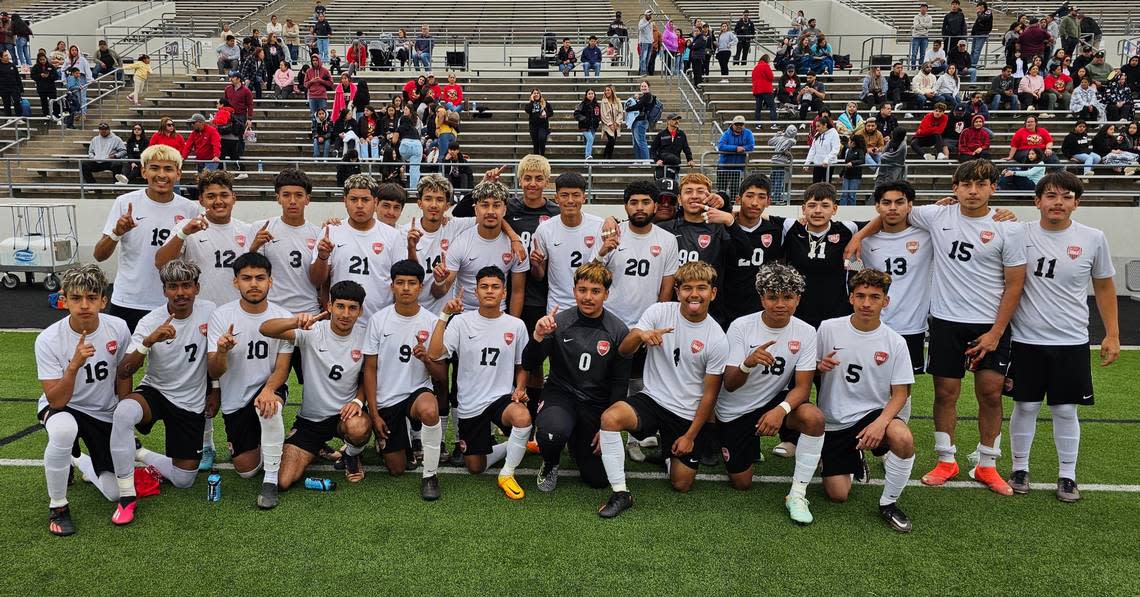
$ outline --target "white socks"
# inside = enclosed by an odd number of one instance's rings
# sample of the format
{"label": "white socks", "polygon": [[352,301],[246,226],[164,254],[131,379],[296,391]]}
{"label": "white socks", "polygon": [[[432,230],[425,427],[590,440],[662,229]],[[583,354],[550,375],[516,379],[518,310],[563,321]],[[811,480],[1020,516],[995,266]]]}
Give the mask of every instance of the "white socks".
{"label": "white socks", "polygon": [[[68,473],[72,463],[71,453],[78,431],[77,423],[71,414],[65,412],[52,415],[44,425],[48,435],[48,441],[44,451],[44,468],[50,507],[55,508],[67,505],[67,487]],[[89,477],[95,478],[93,469]]]}
{"label": "white socks", "polygon": [[625,450],[620,432],[601,430],[599,434],[599,441],[601,448],[601,458],[611,487],[614,492],[628,491],[626,481],[624,466]]}
{"label": "white socks", "polygon": [[109,442],[111,455],[120,497],[136,497],[136,492],[134,484],[134,468],[136,451],[134,429],[136,425],[142,421],[144,414],[142,407],[136,400],[130,399],[119,400],[114,411],[112,428]]}
{"label": "white socks", "polygon": [[193,485],[197,475],[197,469],[191,470],[182,469],[173,465],[172,459],[167,456],[141,448],[136,453],[136,459],[149,466],[153,466],[165,479],[169,481],[177,488],[187,488]]}
{"label": "white socks", "polygon": [[[440,445],[442,445],[443,439],[447,432],[448,428],[449,415],[440,415],[438,424],[440,428]],[[455,441],[458,442],[458,432],[455,433]],[[426,446],[425,444],[425,461],[426,459]],[[422,441],[426,444],[426,440],[422,438]]]}
{"label": "white socks", "polygon": [[892,452],[887,452],[884,459],[885,479],[883,491],[879,502],[880,506],[888,505],[897,502],[909,479],[915,459],[914,455],[904,459],[897,456]]}
{"label": "white socks", "polygon": [[1052,405],[1051,407],[1054,429],[1054,441],[1058,456],[1059,466],[1059,477],[1072,479],[1076,481],[1075,471],[1079,448],[1080,438],[1080,428],[1077,416],[1077,404]]}
{"label": "white socks", "polygon": [[1009,429],[1011,441],[1012,471],[1029,471],[1029,459],[1031,448],[1035,434],[1037,417],[1043,402],[1021,402],[1015,401],[1013,410],[1010,416]]}
{"label": "white socks", "polygon": [[492,452],[486,456],[486,467],[489,468],[501,461],[505,458],[509,445],[509,441],[493,445],[492,448]]}
{"label": "white socks", "polygon": [[817,468],[821,455],[825,435],[817,436],[811,436],[802,433],[796,446],[795,465],[792,484],[788,496],[805,497],[806,489]]}
{"label": "white socks", "polygon": [[946,462],[950,463],[955,462],[956,447],[952,443],[948,433],[940,432],[934,432],[934,449],[938,456],[939,462]]}
{"label": "white socks", "polygon": [[346,441],[343,449],[345,454],[349,456],[356,456],[362,453],[364,449],[364,446],[356,446]]}
{"label": "white socks", "polygon": [[993,442],[993,446],[986,446],[979,442],[977,445],[977,450],[979,457],[978,467],[995,467],[997,458],[1001,455],[1001,437],[1000,432],[995,438]]}
{"label": "white socks", "polygon": [[513,476],[515,470],[522,460],[526,453],[526,446],[533,426],[529,425],[525,427],[512,427],[511,433],[508,439],[504,463],[499,473],[499,477],[504,477]]}
{"label": "white socks", "polygon": [[442,441],[444,431],[443,426],[445,419],[441,417],[439,421],[434,425],[430,426],[423,424],[421,430],[421,439],[423,450],[423,477],[426,478],[436,475],[438,469],[441,449],[440,448]]}
{"label": "white socks", "polygon": [[259,417],[261,428],[261,446],[262,460],[265,472],[264,482],[276,485],[278,481],[278,473],[280,466],[285,434],[281,412],[281,405],[277,404],[274,413],[268,417]]}

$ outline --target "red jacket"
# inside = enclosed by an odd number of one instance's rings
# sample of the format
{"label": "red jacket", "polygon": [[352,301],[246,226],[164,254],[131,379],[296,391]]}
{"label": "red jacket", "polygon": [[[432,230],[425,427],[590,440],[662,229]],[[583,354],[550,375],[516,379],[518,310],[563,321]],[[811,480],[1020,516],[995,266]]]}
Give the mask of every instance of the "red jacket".
{"label": "red jacket", "polygon": [[367,48],[363,46],[359,46],[354,44],[355,45],[350,46],[347,52],[346,60],[348,64],[356,64],[362,67],[366,67],[368,62],[369,57]]}
{"label": "red jacket", "polygon": [[234,114],[243,115],[248,119],[252,119],[254,98],[252,92],[244,84],[239,88],[230,85],[225,88],[224,96],[234,110]]}
{"label": "red jacket", "polygon": [[172,135],[167,135],[160,132],[155,132],[150,139],[149,146],[160,145],[166,145],[172,147],[184,155],[184,149],[186,146],[186,140],[180,134],[176,133]]}
{"label": "red jacket", "polygon": [[984,150],[989,148],[991,144],[990,134],[984,128],[980,129],[970,127],[963,130],[958,141],[958,148],[960,155],[967,156],[973,154],[974,151],[980,148]]}
{"label": "red jacket", "polygon": [[453,85],[449,84],[442,88],[443,97],[444,101],[457,105],[463,103],[463,94],[461,86],[458,83]]}
{"label": "red jacket", "polygon": [[769,94],[773,93],[773,85],[774,75],[768,62],[760,59],[754,67],[751,74],[752,90],[753,95],[765,94]]}
{"label": "red jacket", "polygon": [[1013,149],[1017,151],[1032,149],[1043,149],[1049,144],[1053,142],[1053,138],[1049,132],[1038,125],[1032,132],[1023,127],[1018,130],[1013,137],[1010,144]]}
{"label": "red jacket", "polygon": [[182,151],[183,160],[193,155],[197,160],[204,161],[212,160],[220,156],[221,137],[216,128],[209,124],[205,124],[201,130],[191,132]]}
{"label": "red jacket", "polygon": [[921,121],[915,135],[917,137],[931,136],[936,134],[940,135],[944,133],[949,120],[948,116],[945,114],[940,118],[936,118],[933,111],[925,115]]}

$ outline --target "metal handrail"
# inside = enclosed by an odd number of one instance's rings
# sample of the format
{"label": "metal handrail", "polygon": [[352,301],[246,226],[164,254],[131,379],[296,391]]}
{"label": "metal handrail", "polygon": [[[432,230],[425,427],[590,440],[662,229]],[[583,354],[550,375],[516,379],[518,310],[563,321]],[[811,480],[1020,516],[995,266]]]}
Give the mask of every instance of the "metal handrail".
{"label": "metal handrail", "polygon": [[19,118],[12,118],[0,125],[0,131],[8,129],[12,129],[15,133],[15,138],[0,147],[0,155],[14,147],[18,150],[22,143],[31,139],[31,123],[29,118],[17,117]]}
{"label": "metal handrail", "polygon": [[142,12],[151,8],[156,4],[164,4],[167,0],[148,0],[126,9],[99,19],[96,25],[97,29],[109,24],[128,17],[135,14],[141,14]]}

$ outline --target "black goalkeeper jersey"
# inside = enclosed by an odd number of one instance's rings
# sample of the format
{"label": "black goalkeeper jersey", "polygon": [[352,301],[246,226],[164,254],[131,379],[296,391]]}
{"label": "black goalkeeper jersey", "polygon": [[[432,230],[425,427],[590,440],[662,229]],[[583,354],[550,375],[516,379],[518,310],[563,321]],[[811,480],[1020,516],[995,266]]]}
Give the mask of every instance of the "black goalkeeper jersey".
{"label": "black goalkeeper jersey", "polygon": [[628,327],[609,311],[603,311],[601,318],[584,317],[576,307],[558,313],[555,317],[557,329],[540,343],[532,341],[524,348],[522,367],[528,370],[540,369],[544,360],[549,356],[550,366],[546,387],[555,387],[585,403],[605,405],[626,396],[630,372],[630,360],[619,355],[618,348],[628,333]]}

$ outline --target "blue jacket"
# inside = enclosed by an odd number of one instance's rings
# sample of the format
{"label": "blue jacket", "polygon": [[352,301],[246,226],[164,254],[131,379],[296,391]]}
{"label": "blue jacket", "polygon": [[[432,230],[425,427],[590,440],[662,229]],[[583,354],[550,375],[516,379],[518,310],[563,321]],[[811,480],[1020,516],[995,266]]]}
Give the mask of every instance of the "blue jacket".
{"label": "blue jacket", "polygon": [[580,53],[582,63],[598,63],[602,62],[602,53],[600,47],[591,48],[587,45]]}
{"label": "blue jacket", "polygon": [[[735,133],[730,126],[722,135],[718,143],[718,149],[720,152],[718,163],[721,165],[743,165],[746,161],[746,154],[755,149],[755,143],[752,131],[747,128],[742,129],[740,134]],[[737,146],[744,146],[744,152],[736,152]]]}

